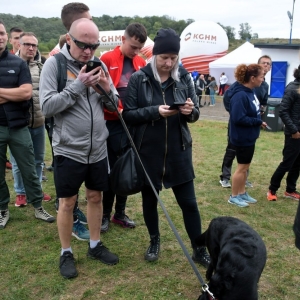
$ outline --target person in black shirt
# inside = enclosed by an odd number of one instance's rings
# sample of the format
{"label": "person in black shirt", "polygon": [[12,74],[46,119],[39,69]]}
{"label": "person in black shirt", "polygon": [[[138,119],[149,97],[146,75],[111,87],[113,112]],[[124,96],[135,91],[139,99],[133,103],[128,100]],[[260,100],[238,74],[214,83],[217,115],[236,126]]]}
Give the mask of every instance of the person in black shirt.
{"label": "person in black shirt", "polygon": [[52,222],[56,219],[46,212],[42,206],[43,194],[39,180],[36,172],[33,148],[31,137],[28,129],[30,100],[32,96],[32,83],[29,69],[25,61],[13,54],[9,53],[7,46],[8,36],[4,25],[0,20],[0,229],[4,229],[9,219],[8,204],[10,200],[10,194],[5,179],[6,155],[8,145],[18,165],[22,175],[28,200],[35,208],[35,217],[48,222]]}

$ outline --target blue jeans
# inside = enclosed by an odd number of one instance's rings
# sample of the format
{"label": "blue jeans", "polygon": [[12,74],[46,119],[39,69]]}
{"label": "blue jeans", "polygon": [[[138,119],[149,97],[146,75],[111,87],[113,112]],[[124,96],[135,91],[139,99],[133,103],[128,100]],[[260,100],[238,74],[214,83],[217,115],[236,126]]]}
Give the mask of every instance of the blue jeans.
{"label": "blue jeans", "polygon": [[214,94],[215,96],[215,91],[212,89],[210,89],[210,99],[211,105],[215,105],[215,99]]}
{"label": "blue jeans", "polygon": [[0,210],[7,210],[10,199],[9,189],[5,180],[5,170],[7,146],[9,146],[11,152],[16,160],[21,172],[25,188],[28,203],[30,203],[36,208],[41,207],[43,196],[41,185],[36,173],[32,140],[29,132],[28,127],[14,129],[10,129],[6,126],[0,126]]}
{"label": "blue jeans", "polygon": [[[42,182],[42,174],[44,158],[45,150],[45,130],[44,126],[39,126],[41,127],[33,128],[29,128],[29,133],[30,131],[31,138],[33,145],[35,164],[36,172],[39,179],[40,183]],[[10,153],[10,160],[12,164],[12,171],[14,179],[14,189],[17,195],[23,194],[24,195],[26,194],[21,173],[19,169],[15,159],[11,152]]]}

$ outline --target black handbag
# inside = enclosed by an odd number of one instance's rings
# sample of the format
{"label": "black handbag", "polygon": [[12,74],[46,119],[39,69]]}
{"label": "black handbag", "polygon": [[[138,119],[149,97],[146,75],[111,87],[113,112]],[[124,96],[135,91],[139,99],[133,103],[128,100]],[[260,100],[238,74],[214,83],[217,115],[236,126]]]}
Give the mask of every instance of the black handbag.
{"label": "black handbag", "polygon": [[110,172],[110,177],[111,187],[115,194],[122,196],[125,196],[135,194],[141,191],[144,185],[145,180],[143,168],[132,147],[130,147],[123,155],[118,158]]}

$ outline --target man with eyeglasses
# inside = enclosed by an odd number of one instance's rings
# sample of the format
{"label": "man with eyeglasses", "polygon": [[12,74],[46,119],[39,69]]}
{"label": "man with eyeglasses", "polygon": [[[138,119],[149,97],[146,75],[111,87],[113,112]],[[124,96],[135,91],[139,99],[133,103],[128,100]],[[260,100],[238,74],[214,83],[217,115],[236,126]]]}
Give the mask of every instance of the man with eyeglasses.
{"label": "man with eyeglasses", "polygon": [[42,206],[43,195],[40,182],[36,173],[33,147],[31,137],[28,129],[30,100],[32,96],[32,82],[29,69],[25,61],[13,54],[9,53],[7,46],[8,36],[4,24],[0,20],[0,229],[4,229],[9,219],[9,215],[8,204],[10,200],[10,194],[5,179],[5,174],[6,152],[8,145],[18,165],[23,178],[26,194],[28,198],[28,202],[34,206],[36,218],[51,223],[56,219],[46,212]]}
{"label": "man with eyeglasses", "polygon": [[[33,144],[36,172],[41,184],[45,150],[45,135],[44,126],[45,118],[41,110],[39,99],[39,87],[40,75],[43,65],[41,61],[41,55],[38,49],[38,40],[34,33],[30,32],[25,32],[20,35],[20,49],[14,54],[26,61],[30,71],[33,85],[32,104],[29,111],[30,113],[30,118],[28,127]],[[16,161],[11,152],[10,157],[12,165],[12,171],[14,179],[14,189],[16,194],[15,207],[22,207],[27,205],[26,193],[25,190],[22,177]],[[50,201],[51,197],[44,193],[43,201]]]}
{"label": "man with eyeglasses", "polygon": [[[263,115],[266,109],[268,98],[269,91],[269,87],[268,83],[264,80],[262,84],[254,89],[255,94],[258,99],[260,103],[261,110],[261,114]],[[259,64],[263,67],[264,77],[265,77],[267,73],[271,70],[272,61],[270,57],[268,55],[264,55],[259,58],[258,63]]]}
{"label": "man with eyeglasses", "polygon": [[85,18],[82,18],[73,22],[69,31],[66,36],[66,43],[61,50],[66,60],[67,68],[67,80],[66,85],[62,92],[58,93],[57,73],[58,69],[55,57],[50,57],[46,62],[41,73],[40,90],[40,98],[42,110],[46,117],[54,117],[53,139],[54,161],[54,176],[56,191],[60,201],[57,219],[58,231],[62,248],[59,267],[61,275],[65,278],[72,278],[78,275],[71,246],[71,238],[73,222],[73,210],[80,187],[84,182],[87,201],[87,217],[90,234],[90,239],[87,256],[112,266],[119,262],[118,256],[109,251],[100,240],[100,229],[102,217],[102,191],[108,190],[108,164],[106,142],[108,134],[104,118],[103,107],[108,100],[95,85],[99,84],[117,104],[118,100],[117,92],[104,64],[87,73],[86,64],[89,60],[93,60],[95,51],[99,44],[99,31],[97,27],[92,21]]}
{"label": "man with eyeglasses", "polygon": [[[101,60],[105,63],[108,68],[111,77],[120,97],[118,111],[122,112],[123,108],[122,101],[125,97],[126,90],[130,77],[133,73],[146,65],[146,61],[142,57],[138,55],[140,51],[143,47],[147,39],[147,32],[145,27],[139,23],[132,23],[127,26],[124,33],[121,46],[118,46],[112,51],[107,52],[101,56]],[[104,114],[109,134],[107,141],[108,155],[110,166],[112,168],[118,158],[125,150],[128,145],[127,137],[117,113],[104,109]],[[109,228],[109,224],[114,201],[116,197],[115,212],[112,218],[112,222],[120,225],[124,228],[135,228],[135,222],[128,217],[125,212],[127,197],[115,195],[113,191],[110,189],[103,193],[103,216],[101,228],[101,232],[107,232]]]}

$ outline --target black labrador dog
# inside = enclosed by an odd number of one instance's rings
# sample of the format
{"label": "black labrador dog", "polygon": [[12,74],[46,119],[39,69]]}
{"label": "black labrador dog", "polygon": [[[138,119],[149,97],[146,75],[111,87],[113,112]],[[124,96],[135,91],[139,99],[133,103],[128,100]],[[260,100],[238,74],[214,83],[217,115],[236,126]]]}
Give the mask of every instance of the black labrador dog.
{"label": "black labrador dog", "polygon": [[[210,265],[207,270],[206,275],[208,282],[209,290],[217,300],[258,300],[258,282],[265,265],[267,256],[265,244],[257,232],[244,222],[236,218],[230,217],[218,217],[212,220],[207,230],[195,240],[198,246],[206,246],[209,252],[211,259]],[[199,300],[213,299],[206,292],[199,297]]]}

